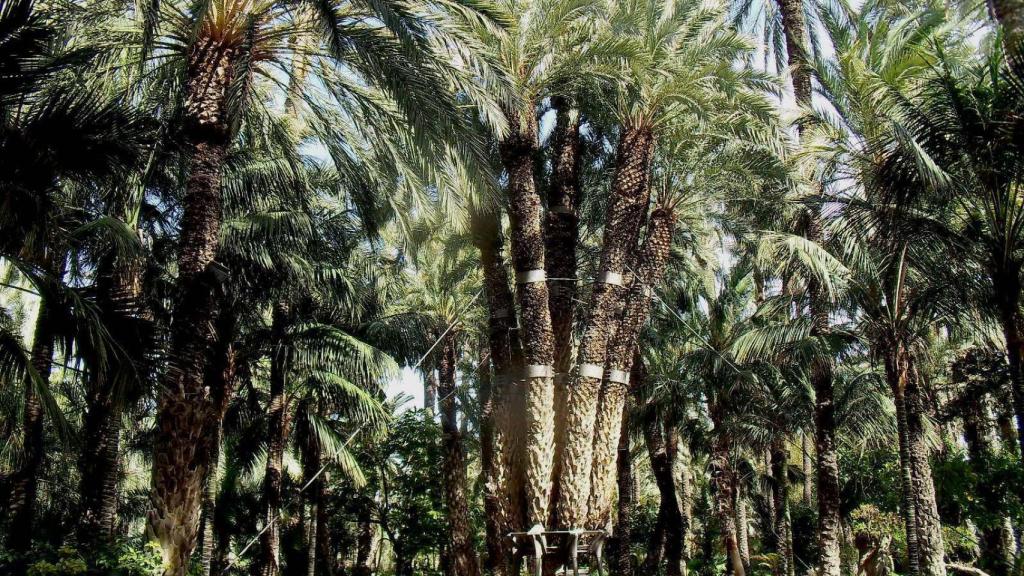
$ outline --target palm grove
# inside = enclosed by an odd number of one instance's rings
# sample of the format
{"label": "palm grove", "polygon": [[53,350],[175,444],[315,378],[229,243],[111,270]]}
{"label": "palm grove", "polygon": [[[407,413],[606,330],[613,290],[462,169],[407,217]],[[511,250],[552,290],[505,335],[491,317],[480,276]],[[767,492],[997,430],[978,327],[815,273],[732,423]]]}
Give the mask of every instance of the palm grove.
{"label": "palm grove", "polygon": [[[532,533],[548,533],[552,546],[538,568],[551,575],[573,562],[563,542],[568,530],[607,531],[606,568],[613,574],[877,574],[1007,576],[1022,571],[1024,404],[1022,289],[1024,146],[1024,9],[1013,0],[972,3],[711,0],[333,1],[223,0],[155,2],[0,0],[0,391],[1,570],[10,574],[519,575]],[[422,381],[423,405],[388,389],[412,378]]]}

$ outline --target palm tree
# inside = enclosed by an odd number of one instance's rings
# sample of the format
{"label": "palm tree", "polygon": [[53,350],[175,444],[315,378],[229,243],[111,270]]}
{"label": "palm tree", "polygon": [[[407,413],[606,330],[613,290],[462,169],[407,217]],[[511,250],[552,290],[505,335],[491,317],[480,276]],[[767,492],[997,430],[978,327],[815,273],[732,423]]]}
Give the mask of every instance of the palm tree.
{"label": "palm tree", "polygon": [[[361,151],[379,152],[367,140],[386,148],[388,140],[380,138],[409,128],[410,142],[421,151],[441,157],[437,144],[461,125],[448,86],[460,77],[447,63],[458,44],[447,19],[436,15],[467,15],[450,5],[423,3],[396,8],[375,3],[311,4],[309,19],[294,16],[290,7],[280,3],[225,0],[196,7],[172,3],[161,3],[161,19],[145,13],[142,50],[159,45],[159,55],[149,67],[173,89],[182,77],[183,91],[170,93],[170,100],[180,102],[181,152],[189,171],[184,189],[179,238],[178,276],[169,354],[171,360],[160,398],[160,432],[155,454],[153,507],[148,520],[149,532],[162,547],[166,574],[182,574],[195,543],[201,483],[208,469],[210,428],[216,419],[211,402],[202,395],[205,355],[216,339],[207,319],[216,318],[217,245],[223,219],[222,176],[239,128],[260,117],[259,78],[272,68],[306,76],[310,86],[316,77],[327,93],[306,89],[308,111],[324,110],[316,101],[322,96],[368,123],[317,124],[335,137],[327,141],[333,161],[346,166],[350,156]],[[303,51],[308,58],[295,70],[291,47]],[[459,140],[462,153],[474,145],[471,137]],[[287,43],[295,34],[310,38],[308,42]],[[434,43],[435,38],[448,38],[452,43]]]}
{"label": "palm tree", "polygon": [[114,355],[114,347],[99,320],[95,305],[78,289],[65,284],[72,251],[94,242],[112,242],[120,247],[122,255],[136,248],[130,235],[127,239],[95,213],[76,209],[88,198],[138,167],[151,127],[141,113],[89,83],[71,83],[57,74],[73,62],[79,62],[72,44],[60,37],[61,13],[35,9],[31,2],[5,2],[0,6],[5,80],[0,85],[0,151],[11,165],[0,180],[1,230],[0,254],[33,286],[40,300],[30,352],[31,366],[19,366],[20,353],[6,357],[10,378],[23,386],[23,452],[20,465],[12,479],[9,515],[13,526],[25,527],[11,532],[9,547],[21,562],[31,543],[39,469],[44,457],[44,416],[49,416],[60,431],[66,426],[48,390],[54,351],[59,346],[70,352],[73,347],[89,352],[89,368],[94,374],[106,369],[106,360]]}
{"label": "palm tree", "polygon": [[[728,64],[748,49],[746,42],[727,27],[723,7],[686,2],[650,2],[620,3],[608,16],[605,33],[627,46],[630,56],[610,90],[611,109],[619,128],[610,193],[606,209],[600,259],[576,359],[577,366],[569,385],[567,422],[559,483],[558,520],[566,527],[582,526],[598,519],[588,517],[588,504],[599,503],[597,517],[607,514],[606,495],[614,475],[615,459],[606,453],[614,452],[633,353],[629,336],[616,340],[626,346],[613,355],[608,346],[616,332],[620,312],[626,305],[626,290],[621,279],[637,261],[629,262],[630,253],[635,249],[649,204],[651,167],[659,140],[685,117],[728,105],[722,94],[732,88],[740,91],[762,79],[750,70],[733,68]],[[653,213],[647,232],[648,246],[667,249],[674,219],[669,209]],[[602,484],[595,493],[591,478],[596,462]],[[603,417],[608,435],[593,433],[596,421]],[[627,313],[638,333],[646,318]],[[667,251],[651,250],[652,257],[667,257]],[[594,450],[598,445],[607,449],[595,459]],[[606,366],[611,379],[601,387]],[[637,309],[646,315],[647,299]]]}
{"label": "palm tree", "polygon": [[[518,302],[525,388],[524,462],[525,466],[525,513],[509,517],[514,522],[519,516],[531,526],[548,524],[552,477],[555,414],[553,378],[555,347],[546,277],[545,246],[540,196],[538,192],[534,164],[539,144],[535,109],[545,96],[572,93],[572,86],[583,76],[580,72],[592,58],[593,43],[587,43],[591,30],[586,18],[599,6],[597,2],[566,2],[562,0],[539,0],[522,3],[508,0],[498,6],[505,29],[480,28],[478,32],[494,65],[500,84],[495,86],[503,98],[503,119],[508,131],[500,130],[495,134],[502,166],[505,172],[509,215],[512,265],[516,275],[516,297]],[[499,296],[497,282],[489,281],[489,298]],[[481,260],[496,261],[492,255],[486,255]],[[492,317],[499,311],[492,309]]]}

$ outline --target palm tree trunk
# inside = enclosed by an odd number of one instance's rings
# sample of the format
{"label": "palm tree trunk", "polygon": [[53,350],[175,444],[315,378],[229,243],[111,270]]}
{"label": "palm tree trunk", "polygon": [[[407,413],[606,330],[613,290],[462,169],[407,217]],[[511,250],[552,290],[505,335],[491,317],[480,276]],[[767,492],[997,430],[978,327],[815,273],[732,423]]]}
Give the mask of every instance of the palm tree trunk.
{"label": "palm tree trunk", "polygon": [[215,549],[215,528],[218,488],[216,476],[219,463],[223,437],[222,426],[217,426],[217,438],[214,443],[210,461],[210,472],[207,477],[202,504],[202,529],[201,552],[201,576],[211,576],[213,569],[213,565]]}
{"label": "palm tree trunk", "polygon": [[[552,136],[553,162],[550,186],[548,194],[545,234],[545,260],[547,276],[550,280],[549,306],[554,340],[555,387],[554,392],[555,418],[555,451],[553,460],[551,501],[559,501],[558,487],[565,434],[566,417],[567,375],[571,371],[574,313],[574,299],[577,292],[575,279],[577,271],[578,216],[577,209],[580,199],[579,173],[580,165],[580,116],[578,111],[571,108],[567,99],[558,96],[552,101],[556,114],[556,125]],[[553,525],[555,520],[552,507],[549,523]]]}
{"label": "palm tree trunk", "polygon": [[490,353],[489,344],[485,342],[479,353],[478,374],[480,410],[480,436],[481,470],[484,481],[485,541],[487,552],[484,564],[485,573],[493,573],[508,564],[503,533],[504,524],[502,516],[504,507],[499,501],[501,491],[488,484],[494,476],[494,469],[497,465],[494,449],[494,409],[492,397],[492,387]]}
{"label": "palm tree trunk", "polygon": [[652,418],[644,426],[644,436],[651,462],[652,470],[661,499],[659,514],[664,526],[664,547],[667,564],[666,576],[682,576],[682,566],[683,521],[673,474],[673,467],[662,426],[659,420]]}
{"label": "palm tree trunk", "polygon": [[727,569],[735,576],[745,576],[745,570],[739,548],[736,530],[734,504],[736,487],[736,476],[731,464],[731,443],[726,431],[723,430],[724,422],[721,412],[721,407],[712,403],[710,410],[715,432],[710,463],[712,488],[715,496],[715,517],[720,526],[726,558]]}
{"label": "palm tree trunk", "polygon": [[424,375],[423,385],[424,389],[424,407],[429,417],[433,418],[435,414],[437,402],[437,383],[435,375],[432,370],[428,370]]}
{"label": "palm tree trunk", "polygon": [[802,489],[802,496],[804,501],[809,505],[813,502],[813,489],[814,473],[813,460],[812,456],[813,452],[810,437],[807,432],[801,432],[801,439],[802,470],[804,478]]}
{"label": "palm tree trunk", "polygon": [[316,557],[317,566],[316,571],[320,576],[334,576],[336,564],[335,550],[332,540],[329,523],[328,501],[330,494],[328,487],[330,478],[324,477],[317,487],[316,499],[317,501],[315,534],[317,550]]}
{"label": "palm tree trunk", "polygon": [[605,526],[610,515],[615,475],[615,458],[614,449],[618,444],[621,417],[628,388],[624,375],[629,373],[637,358],[636,351],[640,333],[648,318],[653,289],[660,284],[666,270],[676,221],[675,215],[669,208],[659,207],[652,211],[634,280],[627,295],[623,318],[608,351],[606,378],[603,383],[593,433],[593,460],[591,490],[588,504],[589,520],[592,526]]}
{"label": "palm tree trunk", "polygon": [[290,413],[286,388],[290,359],[287,346],[284,341],[291,311],[285,302],[277,302],[274,306],[272,317],[271,338],[274,346],[270,361],[269,395],[267,411],[268,426],[267,431],[267,459],[263,487],[264,526],[269,526],[260,537],[260,575],[265,576],[277,576],[280,572],[280,514],[283,502],[283,491],[284,455],[290,428]]}
{"label": "palm tree trunk", "polygon": [[[629,433],[629,409],[623,412],[618,452],[617,473],[617,487],[618,491],[617,516],[613,533],[614,538],[610,556],[610,565],[614,574],[622,576],[633,576],[632,539],[631,527],[635,504],[635,489]],[[634,368],[633,375],[637,372]]]}
{"label": "palm tree trunk", "polygon": [[553,378],[554,346],[546,276],[540,200],[534,178],[534,158],[537,146],[537,125],[531,103],[522,108],[526,113],[513,112],[507,115],[512,125],[511,134],[500,144],[501,156],[508,178],[509,213],[512,226],[511,240],[513,267],[516,273],[518,307],[520,314],[520,330],[525,366],[525,466],[527,522],[531,525],[543,525],[548,521],[554,448],[554,393]]}
{"label": "palm tree trunk", "polygon": [[907,562],[909,576],[916,576],[920,574],[920,556],[918,538],[916,506],[914,498],[913,474],[910,458],[910,444],[905,391],[907,376],[907,367],[893,345],[891,346],[879,345],[884,347],[885,366],[887,379],[892,392],[896,411],[900,461],[901,467],[901,512],[903,517],[906,536],[908,557]]}
{"label": "palm tree trunk", "polygon": [[937,508],[936,496],[930,463],[930,450],[927,439],[927,425],[925,421],[925,400],[920,386],[919,375],[912,365],[908,375],[906,394],[909,446],[909,453],[913,475],[915,509],[918,528],[918,540],[921,576],[944,576],[946,572],[944,557],[944,547],[941,522]]}
{"label": "palm tree trunk", "polygon": [[[575,529],[587,523],[594,457],[595,428],[602,384],[602,375],[608,355],[608,344],[616,330],[616,321],[623,306],[625,290],[621,280],[626,271],[627,256],[634,250],[649,198],[649,172],[654,149],[654,138],[650,129],[640,126],[624,126],[616,154],[616,171],[605,219],[603,242],[597,280],[594,284],[577,358],[578,369],[572,373],[566,403],[567,409],[565,441],[559,479],[557,514],[559,525]],[[617,397],[610,403],[620,407],[605,425],[609,430],[601,440],[612,440],[605,450],[600,465],[605,485],[601,487],[601,501],[612,484],[614,476],[616,436],[619,429],[629,367],[627,363],[614,386]],[[626,363],[632,358],[632,349],[628,349]]]}
{"label": "palm tree trunk", "polygon": [[785,437],[779,436],[773,442],[771,450],[771,462],[773,481],[773,497],[775,512],[774,526],[779,558],[779,574],[785,576],[795,576],[792,530],[789,502],[788,456]]}
{"label": "palm tree trunk", "polygon": [[647,548],[645,558],[640,570],[641,574],[656,574],[660,571],[660,566],[664,557],[664,552],[666,532],[666,510],[668,502],[660,504],[653,529],[647,543]]}
{"label": "palm tree trunk", "polygon": [[[962,413],[964,437],[970,462],[983,462],[991,458],[995,453],[992,438],[994,433],[989,417],[988,398],[982,393],[968,389],[963,397],[965,402]],[[981,555],[980,565],[990,576],[1008,576],[1013,565],[1012,545],[1013,541],[1012,524],[1008,516],[996,526],[987,517],[978,522],[983,533],[980,539]],[[988,510],[989,514],[995,516],[999,514],[1000,510]]]}
{"label": "palm tree trunk", "polygon": [[747,512],[747,503],[743,493],[742,485],[738,483],[735,492],[735,501],[734,506],[738,549],[741,561],[745,569],[749,569],[750,563],[749,528],[749,522]]}
{"label": "palm tree trunk", "polygon": [[[23,458],[20,466],[10,479],[9,513],[10,525],[7,545],[14,558],[14,567],[16,572],[24,569],[32,539],[40,469],[45,455],[44,434],[44,414],[42,403],[36,383],[25,377],[23,416]],[[39,303],[30,355],[32,365],[42,383],[48,383],[51,373],[57,327],[50,301],[43,297]],[[53,255],[46,268],[56,269],[55,278],[62,278],[64,270],[64,254]]]}
{"label": "palm tree trunk", "polygon": [[490,552],[488,561],[497,576],[508,574],[511,550],[504,534],[525,526],[525,512],[523,490],[525,482],[521,456],[522,438],[512,420],[513,408],[521,404],[522,389],[510,376],[521,362],[518,340],[514,331],[514,302],[502,253],[501,222],[495,212],[474,212],[473,217],[473,240],[480,254],[488,311],[488,353],[494,376],[482,412],[482,428],[488,429],[490,440],[483,439],[493,457],[484,465],[485,481],[485,502],[488,507],[488,530],[494,531],[488,538],[498,543],[498,548]]}
{"label": "palm tree trunk", "polygon": [[[818,505],[819,576],[841,576],[839,508],[839,478],[836,445],[835,422],[831,358],[817,358],[811,368],[811,381],[816,394],[815,409],[815,447],[818,461],[817,472]],[[786,41],[788,61],[792,76],[795,99],[799,106],[811,106],[811,72],[805,47],[806,24],[802,0],[777,0]],[[820,337],[828,330],[828,314],[821,288],[814,279],[807,282],[813,332]],[[817,243],[822,235],[819,210],[813,206],[808,212],[807,238]]]}
{"label": "palm tree trunk", "polygon": [[1024,39],[1024,7],[1020,0],[987,0],[989,13],[1002,28],[1004,49],[1012,69],[1019,71],[1024,63],[1020,62],[1022,43]]}
{"label": "palm tree trunk", "polygon": [[[121,406],[114,396],[116,381],[146,377],[134,373],[142,368],[130,364],[134,358],[118,353],[112,356],[113,364],[109,369],[92,371],[84,425],[85,439],[80,461],[80,510],[77,536],[80,544],[90,547],[112,543],[116,526]],[[97,284],[97,301],[112,339],[124,350],[138,349],[138,340],[146,336],[138,330],[138,323],[144,316],[140,300],[142,289],[142,262],[137,258],[119,259],[109,258]]]}
{"label": "palm tree trunk", "polygon": [[209,268],[216,255],[222,218],[221,179],[230,137],[226,112],[229,86],[239,51],[222,47],[213,39],[196,44],[188,56],[184,107],[186,154],[190,160],[190,172],[186,183],[179,237],[178,275],[169,349],[170,365],[165,374],[158,407],[158,426],[153,464],[153,487],[147,525],[148,534],[160,545],[165,576],[184,576],[195,545],[199,526],[202,488],[208,469],[213,424],[216,417],[213,400],[204,387],[204,370],[207,356],[215,339],[212,323],[217,313],[214,291],[218,280]]}
{"label": "palm tree trunk", "polygon": [[441,399],[440,404],[443,441],[443,457],[442,470],[445,505],[447,509],[452,560],[454,573],[463,576],[479,576],[480,571],[478,559],[473,546],[469,516],[468,491],[466,475],[465,456],[461,431],[458,426],[456,402],[456,381],[457,357],[455,335],[451,333],[442,344],[441,357],[438,369]]}
{"label": "palm tree trunk", "polygon": [[373,546],[374,533],[369,510],[364,507],[359,513],[358,522],[359,532],[357,536],[357,544],[356,563],[354,571],[355,576],[371,576],[373,573],[373,563],[371,555]]}
{"label": "palm tree trunk", "polygon": [[1024,463],[1024,431],[1024,372],[1022,372],[1022,348],[1024,344],[1020,332],[1019,308],[1021,288],[1016,269],[993,274],[999,307],[1000,319],[1005,342],[1011,379],[1011,389],[1018,433],[1018,454]]}

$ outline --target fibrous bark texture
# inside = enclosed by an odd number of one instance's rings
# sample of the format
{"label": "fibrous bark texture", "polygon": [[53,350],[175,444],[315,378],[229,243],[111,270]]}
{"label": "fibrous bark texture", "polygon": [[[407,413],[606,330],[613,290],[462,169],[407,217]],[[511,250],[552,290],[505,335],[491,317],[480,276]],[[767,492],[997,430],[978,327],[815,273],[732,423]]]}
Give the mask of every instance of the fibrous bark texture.
{"label": "fibrous bark texture", "polygon": [[438,365],[443,455],[442,472],[452,565],[455,574],[462,576],[479,576],[480,570],[477,556],[473,546],[469,515],[468,492],[462,434],[458,426],[456,388],[457,353],[454,334],[449,334],[442,345],[440,361]]}
{"label": "fibrous bark texture", "polygon": [[206,39],[197,43],[188,56],[184,106],[186,153],[190,160],[179,238],[177,300],[174,304],[168,367],[159,398],[158,427],[153,464],[153,487],[147,525],[149,535],[160,545],[165,576],[184,576],[198,533],[202,493],[208,468],[215,412],[213,399],[204,386],[204,370],[215,336],[213,326],[217,313],[214,291],[218,281],[207,269],[215,259],[222,219],[221,178],[229,141],[227,114],[228,91],[239,50],[222,46],[216,39]]}
{"label": "fibrous bark texture", "polygon": [[[631,372],[640,333],[648,318],[653,291],[660,283],[666,271],[676,219],[672,211],[659,206],[651,214],[634,279],[629,289],[623,314],[613,341],[609,347],[606,364],[609,374],[616,372],[622,374]],[[617,445],[621,419],[628,388],[627,384],[606,378],[602,383],[593,435],[591,490],[588,502],[590,526],[603,527],[608,523],[612,504],[616,460],[614,450]]]}
{"label": "fibrous bark texture", "polygon": [[511,239],[513,267],[517,274],[517,296],[520,320],[520,332],[525,368],[535,371],[525,380],[525,469],[527,521],[532,525],[547,523],[550,500],[554,436],[553,377],[554,348],[547,283],[524,276],[545,270],[544,244],[540,198],[537,193],[534,175],[534,158],[537,145],[537,124],[530,105],[522,108],[528,112],[521,114],[517,111],[507,114],[511,124],[510,135],[500,143],[501,156],[508,179],[509,212],[512,228]]}
{"label": "fibrous bark texture", "polygon": [[[597,278],[594,285],[576,360],[578,365],[605,366],[609,342],[616,329],[617,320],[623,305],[624,287],[606,274],[623,276],[630,251],[634,250],[649,198],[649,171],[654,148],[654,136],[647,127],[625,126],[616,151],[616,169],[604,225],[604,235]],[[558,523],[565,528],[581,527],[588,522],[588,502],[590,497],[595,425],[602,379],[577,370],[571,375],[567,398],[566,430],[560,470],[557,509]],[[607,426],[613,430],[606,438],[612,438],[611,452],[617,444],[616,436],[621,416],[621,410]],[[613,457],[603,464],[612,470],[607,474],[613,479],[615,461]]]}

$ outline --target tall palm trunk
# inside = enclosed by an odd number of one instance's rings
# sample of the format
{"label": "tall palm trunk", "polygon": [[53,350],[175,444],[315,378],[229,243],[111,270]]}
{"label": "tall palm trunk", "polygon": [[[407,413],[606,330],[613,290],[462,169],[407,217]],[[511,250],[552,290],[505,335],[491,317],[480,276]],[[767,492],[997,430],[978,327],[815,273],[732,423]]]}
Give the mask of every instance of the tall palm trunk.
{"label": "tall palm trunk", "polygon": [[524,357],[525,407],[525,442],[526,520],[530,525],[543,525],[547,522],[550,500],[554,436],[554,392],[553,379],[554,345],[545,270],[544,240],[542,231],[541,204],[534,177],[534,160],[537,144],[537,124],[532,104],[523,107],[524,114],[513,112],[507,115],[512,126],[510,135],[500,143],[501,156],[508,178],[509,213],[512,225],[511,243],[513,266],[516,273],[517,297],[520,316],[520,333]]}
{"label": "tall palm trunk", "polygon": [[667,207],[658,207],[651,213],[634,280],[630,287],[622,320],[607,354],[608,377],[603,381],[593,434],[593,458],[591,490],[588,504],[590,523],[594,526],[605,526],[610,515],[615,475],[615,450],[621,428],[618,424],[621,420],[628,388],[624,374],[628,374],[638,357],[635,353],[640,333],[648,318],[653,291],[660,283],[666,271],[676,219],[674,212]]}
{"label": "tall palm trunk", "polygon": [[[833,377],[831,359],[819,358],[812,363],[811,380],[816,395],[815,406],[815,446],[817,457],[819,576],[839,576],[841,571],[839,504],[839,480],[833,397]],[[812,95],[811,73],[806,50],[806,21],[801,0],[777,0],[786,42],[788,61],[792,76],[795,99],[798,105],[810,107]],[[828,317],[825,299],[820,286],[813,279],[807,284],[813,330],[820,337],[828,329]],[[812,206],[808,211],[807,239],[816,242],[822,240],[819,206]]]}
{"label": "tall palm trunk", "polygon": [[165,374],[158,407],[158,426],[153,464],[153,486],[147,524],[149,535],[160,545],[165,576],[184,576],[195,545],[199,525],[201,494],[208,468],[213,426],[216,416],[213,400],[204,385],[204,368],[216,334],[212,326],[217,313],[215,296],[216,276],[209,268],[215,258],[222,218],[221,178],[230,139],[227,112],[228,93],[239,50],[220,45],[219,41],[207,39],[196,44],[188,55],[185,89],[185,153],[190,161],[190,171],[186,184],[179,238],[178,274],[169,349],[170,365]]}
{"label": "tall palm trunk", "polygon": [[656,574],[660,569],[664,555],[666,531],[666,511],[667,503],[659,504],[659,507],[654,526],[647,542],[645,558],[640,570],[640,574]]}
{"label": "tall palm trunk", "polygon": [[1020,333],[1020,316],[1019,311],[1021,288],[1018,268],[1011,265],[1008,270],[994,267],[993,276],[1001,325],[1005,342],[1011,379],[1011,389],[1018,433],[1018,453],[1024,462],[1024,433],[1019,432],[1024,429],[1024,372],[1022,372],[1022,347],[1024,343]]}
{"label": "tall palm trunk", "polygon": [[[130,365],[135,358],[119,353],[112,356],[113,365],[105,370],[92,371],[84,424],[85,440],[80,461],[81,477],[79,489],[80,503],[78,530],[78,542],[85,546],[109,543],[113,540],[116,521],[120,431],[121,427],[121,405],[115,394],[116,382],[145,376],[134,374],[143,367]],[[125,350],[137,348],[139,339],[145,337],[138,331],[138,321],[144,317],[140,303],[142,288],[142,262],[136,258],[117,259],[110,258],[97,284],[97,300],[112,339]]]}
{"label": "tall palm trunk", "polygon": [[[604,368],[608,355],[608,344],[615,332],[625,293],[622,281],[629,255],[635,248],[649,198],[649,174],[655,143],[652,131],[645,126],[629,125],[623,127],[616,153],[616,170],[605,218],[601,257],[576,361],[579,367],[572,374],[567,396],[566,429],[559,480],[557,514],[559,525],[571,528],[581,527],[588,522],[588,507],[591,491],[595,429]],[[606,425],[610,430],[603,440],[611,440],[600,466],[609,480],[602,488],[602,496],[609,490],[614,478],[614,455],[621,418],[621,408]],[[626,364],[614,386],[621,397],[614,403],[622,405],[630,367]],[[630,348],[627,361],[633,357]]]}
{"label": "tall palm trunk", "polygon": [[806,432],[801,432],[801,455],[802,471],[804,479],[802,487],[802,496],[804,501],[809,505],[813,502],[813,487],[814,479],[813,450],[810,435]]}
{"label": "tall palm trunk", "polygon": [[[36,383],[26,377],[24,390],[23,421],[23,457],[20,466],[10,479],[8,548],[15,556],[15,571],[24,570],[26,557],[31,547],[40,469],[45,456],[44,435],[44,416],[42,403]],[[42,383],[47,383],[50,377],[56,338],[57,322],[49,301],[44,296],[39,303],[30,355],[32,365]],[[59,280],[63,275],[65,254],[50,254],[44,263],[45,268]]]}
{"label": "tall palm trunk", "polygon": [[487,552],[484,563],[485,572],[493,573],[497,566],[503,566],[507,563],[503,541],[505,537],[503,533],[504,523],[502,518],[503,506],[498,500],[500,496],[499,491],[488,486],[493,476],[493,471],[496,465],[494,447],[494,408],[492,394],[490,351],[489,342],[484,342],[479,354],[478,372],[480,411],[480,446],[482,475],[484,480],[485,540]]}
{"label": "tall palm trunk", "polygon": [[908,367],[904,361],[905,359],[898,351],[895,344],[884,346],[886,376],[892,393],[896,410],[899,453],[901,468],[901,512],[903,517],[906,536],[908,557],[907,562],[909,576],[917,576],[920,572],[920,555],[919,551],[916,506],[914,498],[914,488],[912,466],[910,458],[910,444],[907,409],[905,394]]}
{"label": "tall palm trunk", "polygon": [[[580,200],[579,172],[580,166],[580,116],[578,111],[571,108],[567,99],[557,96],[552,102],[556,113],[556,123],[552,137],[553,162],[550,186],[547,201],[548,208],[545,230],[545,260],[547,275],[550,280],[549,306],[554,340],[555,387],[554,392],[555,418],[555,436],[552,477],[552,502],[559,501],[558,484],[565,433],[567,402],[566,383],[572,360],[572,336],[576,290],[578,226],[577,208]],[[556,520],[551,513],[551,524]]]}
{"label": "tall palm trunk", "polygon": [[661,499],[659,514],[664,523],[665,533],[664,549],[667,563],[666,576],[679,576],[683,575],[682,550],[684,535],[683,519],[674,477],[671,453],[661,422],[652,417],[644,426],[644,436],[650,458],[652,470]]}
{"label": "tall palm trunk", "polygon": [[916,518],[918,526],[918,540],[921,576],[944,576],[946,572],[944,558],[944,547],[941,522],[937,508],[936,496],[930,463],[930,447],[928,446],[925,401],[918,374],[911,365],[906,388],[909,452],[913,476],[914,495]]}
{"label": "tall palm trunk", "polygon": [[[321,445],[311,426],[308,418],[304,418],[300,436],[303,440],[303,473],[304,479],[303,486],[307,486],[303,494],[304,508],[307,512],[306,517],[305,535],[306,555],[306,576],[316,576],[317,567],[323,563],[319,557],[322,546],[320,540],[322,536],[319,524],[323,515],[321,509],[325,506],[324,495],[325,473],[321,473],[322,459]],[[303,413],[312,408],[305,404],[299,412]]]}
{"label": "tall palm trunk", "polygon": [[[633,576],[633,562],[631,550],[632,544],[632,532],[631,528],[635,505],[635,486],[629,432],[629,409],[623,412],[618,452],[617,473],[617,486],[618,494],[616,523],[613,531],[614,537],[610,557],[610,564],[613,573],[622,576]],[[631,378],[637,377],[636,363]]]}
{"label": "tall palm trunk", "polygon": [[429,417],[433,418],[435,414],[437,402],[437,383],[434,372],[431,369],[424,374],[423,384],[424,390],[424,407]]}
{"label": "tall palm trunk", "polygon": [[744,493],[742,484],[737,483],[734,494],[735,498],[734,505],[737,539],[737,544],[741,561],[745,569],[749,569],[750,564],[749,521],[747,511],[747,503]]}
{"label": "tall palm trunk", "polygon": [[223,420],[234,392],[237,366],[234,342],[236,326],[236,313],[230,306],[222,305],[222,310],[217,319],[217,340],[208,374],[211,384],[211,390],[216,392],[215,401],[217,416],[214,425],[214,439],[210,446],[209,469],[206,479],[202,503],[202,527],[201,570],[202,576],[209,576],[219,568],[223,569],[229,541],[219,542],[227,537],[224,533],[223,518],[218,518],[218,507],[217,498],[219,491],[217,474],[219,467],[223,442]]}
{"label": "tall palm trunk", "polygon": [[286,388],[290,359],[289,348],[284,341],[286,331],[290,318],[290,311],[285,303],[277,302],[274,307],[272,318],[271,336],[274,348],[271,354],[270,365],[267,441],[267,459],[263,484],[263,500],[265,529],[260,537],[260,575],[265,576],[277,576],[280,572],[280,513],[283,502],[283,492],[284,454],[289,434],[291,416],[288,404],[289,399]]}
{"label": "tall palm trunk", "polygon": [[488,541],[497,544],[497,549],[489,550],[488,561],[497,576],[503,576],[508,573],[511,550],[505,534],[524,527],[525,515],[523,493],[524,481],[521,454],[522,438],[517,432],[519,427],[512,423],[513,408],[520,404],[521,387],[510,378],[516,365],[520,363],[518,339],[512,329],[514,322],[514,304],[502,251],[501,225],[496,212],[473,213],[474,242],[480,254],[488,311],[488,354],[494,374],[482,413],[482,427],[488,430],[490,438],[486,443],[488,450],[493,456],[484,465],[485,481],[485,504],[488,509]]}
{"label": "tall palm trunk", "polygon": [[374,532],[373,525],[371,521],[369,507],[363,506],[360,510],[358,518],[358,527],[356,561],[354,572],[355,576],[371,576],[374,571],[374,564],[371,553],[373,548]]}
{"label": "tall palm trunk", "polygon": [[450,334],[442,344],[441,356],[438,368],[443,452],[442,475],[449,532],[453,571],[460,576],[479,576],[480,570],[477,556],[473,544],[470,523],[465,458],[462,434],[458,426],[456,402],[456,382],[457,356],[455,334]]}
{"label": "tall palm trunk", "polygon": [[740,553],[734,517],[735,513],[733,505],[735,500],[736,478],[731,462],[731,441],[724,429],[724,420],[721,407],[713,402],[710,410],[715,431],[710,462],[712,487],[714,492],[715,517],[720,527],[723,546],[726,553],[727,568],[735,576],[745,576],[745,569]]}
{"label": "tall palm trunk", "polygon": [[792,530],[789,501],[788,454],[786,448],[786,442],[784,437],[780,436],[773,441],[771,449],[771,465],[773,481],[773,498],[775,513],[774,524],[775,536],[779,558],[778,573],[783,576],[794,576],[795,572]]}
{"label": "tall palm trunk", "polygon": [[[964,395],[965,403],[963,411],[963,431],[970,461],[975,462],[983,462],[990,459],[996,453],[992,440],[993,432],[988,413],[988,400],[982,392],[968,389]],[[982,535],[979,542],[981,549],[981,567],[991,576],[1008,576],[1013,565],[1013,533],[1011,520],[1007,517],[998,524],[986,523],[981,525]],[[997,510],[987,511],[994,516],[1001,512]]]}

